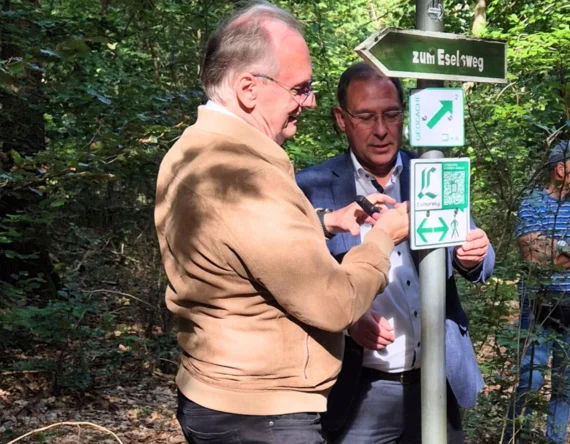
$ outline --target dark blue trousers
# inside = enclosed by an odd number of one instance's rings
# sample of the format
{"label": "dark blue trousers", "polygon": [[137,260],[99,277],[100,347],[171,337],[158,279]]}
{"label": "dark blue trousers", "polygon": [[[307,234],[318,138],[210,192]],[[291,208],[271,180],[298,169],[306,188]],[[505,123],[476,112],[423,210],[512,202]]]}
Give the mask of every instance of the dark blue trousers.
{"label": "dark blue trousers", "polygon": [[[567,303],[568,296],[564,294],[547,293],[543,298],[552,301],[550,305],[544,305],[538,304],[536,295],[522,291],[520,296],[521,310],[521,317],[520,324],[521,330],[533,333],[536,337],[530,340],[522,360],[515,404],[510,406],[508,417],[512,419],[519,416],[524,410],[525,416],[530,418],[533,412],[530,394],[538,392],[543,386],[545,382],[544,377],[552,355],[552,389],[547,418],[546,436],[548,443],[559,444],[567,443],[567,432],[570,416],[570,308]],[[513,435],[513,430],[520,426],[509,421],[506,426],[504,443],[509,443]],[[530,421],[525,421],[523,432],[528,433],[531,429]],[[531,441],[520,439],[521,444]]]}

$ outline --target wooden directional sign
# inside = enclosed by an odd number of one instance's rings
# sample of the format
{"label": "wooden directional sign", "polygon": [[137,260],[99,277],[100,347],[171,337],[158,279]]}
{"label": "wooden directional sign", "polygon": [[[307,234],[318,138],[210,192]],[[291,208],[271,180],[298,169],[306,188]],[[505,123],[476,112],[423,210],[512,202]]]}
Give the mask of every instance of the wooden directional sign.
{"label": "wooden directional sign", "polygon": [[453,34],[412,30],[399,30],[391,28],[386,28],[377,32],[358,46],[355,50],[364,60],[371,64],[383,75],[391,77],[497,83],[506,83],[507,68],[506,55],[506,42],[478,39]]}

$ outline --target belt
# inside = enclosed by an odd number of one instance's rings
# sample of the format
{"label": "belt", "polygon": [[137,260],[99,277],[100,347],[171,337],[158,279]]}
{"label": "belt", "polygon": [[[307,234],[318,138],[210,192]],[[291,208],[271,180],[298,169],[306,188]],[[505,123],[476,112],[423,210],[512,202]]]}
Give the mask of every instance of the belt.
{"label": "belt", "polygon": [[379,380],[398,381],[402,384],[411,384],[419,382],[421,378],[421,369],[413,369],[408,371],[392,373],[366,367],[362,367],[362,375],[368,379],[374,381]]}

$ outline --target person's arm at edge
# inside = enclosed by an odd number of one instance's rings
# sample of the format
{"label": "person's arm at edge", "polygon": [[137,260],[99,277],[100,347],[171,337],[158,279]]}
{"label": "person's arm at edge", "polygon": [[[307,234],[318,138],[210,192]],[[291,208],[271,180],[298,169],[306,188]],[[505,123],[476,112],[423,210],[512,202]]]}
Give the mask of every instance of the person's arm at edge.
{"label": "person's arm at edge", "polygon": [[517,238],[517,242],[522,257],[525,261],[543,264],[550,263],[554,265],[560,266],[566,269],[570,268],[570,256],[566,253],[560,252],[558,248],[557,241],[538,232],[532,232],[523,234]]}

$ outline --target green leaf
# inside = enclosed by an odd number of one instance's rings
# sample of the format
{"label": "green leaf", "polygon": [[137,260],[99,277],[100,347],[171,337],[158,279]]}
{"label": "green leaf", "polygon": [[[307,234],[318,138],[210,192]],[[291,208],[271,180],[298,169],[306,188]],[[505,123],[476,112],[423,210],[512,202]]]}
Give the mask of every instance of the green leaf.
{"label": "green leaf", "polygon": [[58,51],[55,51],[47,49],[40,49],[40,53],[51,57],[60,58],[60,59],[62,58],[62,54]]}
{"label": "green leaf", "polygon": [[13,160],[15,164],[19,166],[23,164],[24,162],[24,160],[18,152],[14,150],[11,150],[10,153]]}
{"label": "green leaf", "polygon": [[24,74],[25,72],[25,66],[24,62],[20,61],[18,62],[12,63],[8,65],[7,64],[7,68],[11,73],[16,74]]}
{"label": "green leaf", "polygon": [[0,84],[7,86],[14,84],[14,81],[13,77],[9,74],[3,71],[0,71]]}
{"label": "green leaf", "polygon": [[61,49],[62,51],[72,53],[73,55],[77,54],[81,57],[85,57],[89,54],[90,50],[89,46],[82,40],[74,39],[76,38],[73,38],[66,40],[59,45],[58,44],[58,49]]}
{"label": "green leaf", "polygon": [[63,199],[58,199],[50,204],[50,207],[55,208],[63,206],[65,204],[65,200]]}
{"label": "green leaf", "polygon": [[16,257],[23,260],[38,259],[39,256],[38,255],[33,253],[31,254],[23,254],[15,253],[15,257]]}
{"label": "green leaf", "polygon": [[45,69],[36,64],[32,63],[28,63],[27,65],[28,69],[29,67],[32,71],[45,72]]}

